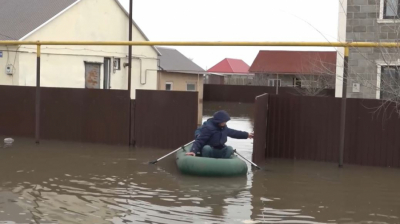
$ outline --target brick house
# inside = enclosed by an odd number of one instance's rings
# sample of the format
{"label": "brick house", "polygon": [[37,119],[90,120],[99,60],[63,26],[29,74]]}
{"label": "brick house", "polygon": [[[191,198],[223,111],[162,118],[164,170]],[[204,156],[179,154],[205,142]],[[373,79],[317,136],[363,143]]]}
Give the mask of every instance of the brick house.
{"label": "brick house", "polygon": [[332,51],[284,51],[262,50],[258,54],[249,70],[250,72],[255,74],[254,85],[289,87],[311,88],[328,89],[334,88],[334,79],[336,71],[336,52]]}
{"label": "brick house", "polygon": [[252,85],[253,81],[254,74],[248,72],[250,66],[240,59],[225,58],[214,66],[207,70],[207,74],[205,77],[205,83],[210,84],[217,84],[238,85]]}
{"label": "brick house", "polygon": [[[400,0],[340,0],[339,21],[339,41],[356,42],[399,42],[400,18]],[[349,75],[347,89],[348,97],[355,98],[386,99],[389,95],[394,93],[400,84],[400,73],[398,67],[400,64],[400,49],[368,48],[351,48],[349,55]],[[338,51],[337,62],[336,96],[341,97],[342,88],[343,60],[344,50],[339,48]]]}

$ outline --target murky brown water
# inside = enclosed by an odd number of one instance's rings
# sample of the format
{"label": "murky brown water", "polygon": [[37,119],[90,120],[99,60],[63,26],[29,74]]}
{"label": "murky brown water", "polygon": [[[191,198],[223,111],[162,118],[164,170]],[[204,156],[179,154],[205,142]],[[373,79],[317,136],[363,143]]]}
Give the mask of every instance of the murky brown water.
{"label": "murky brown water", "polygon": [[[99,145],[53,142],[44,142],[39,146],[32,144],[32,140],[16,139],[12,148],[0,149],[0,223],[400,223],[400,169],[347,166],[343,169],[338,169],[336,164],[299,161],[269,160],[267,164],[261,164],[268,170],[258,171],[250,171],[247,176],[235,178],[201,178],[181,175],[175,165],[172,157],[161,162],[157,165],[148,165],[147,162],[162,155],[167,151],[136,149]],[[241,116],[252,109],[248,107],[229,123],[229,127],[252,131],[252,119]],[[228,140],[232,145],[247,158],[251,157],[252,140]],[[210,111],[216,109],[213,105],[209,104]],[[237,115],[228,110],[234,118]],[[205,112],[206,117],[213,113]],[[227,108],[236,106],[231,104]]]}

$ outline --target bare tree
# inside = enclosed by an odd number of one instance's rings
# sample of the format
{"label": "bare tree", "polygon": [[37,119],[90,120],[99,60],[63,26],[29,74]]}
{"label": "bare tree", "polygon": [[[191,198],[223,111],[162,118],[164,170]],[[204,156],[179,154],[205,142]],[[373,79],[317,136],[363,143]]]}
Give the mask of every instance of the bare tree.
{"label": "bare tree", "polygon": [[303,58],[302,65],[302,74],[296,75],[298,80],[299,84],[295,83],[296,87],[296,91],[301,95],[306,96],[323,96],[323,91],[327,89],[334,89],[335,87],[336,68],[336,64],[323,59],[319,56],[310,56]]}

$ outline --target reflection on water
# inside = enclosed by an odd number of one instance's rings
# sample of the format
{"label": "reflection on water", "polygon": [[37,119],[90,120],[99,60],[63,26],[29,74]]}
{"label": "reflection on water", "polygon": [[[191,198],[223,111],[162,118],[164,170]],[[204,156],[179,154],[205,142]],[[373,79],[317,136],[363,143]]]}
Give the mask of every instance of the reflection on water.
{"label": "reflection on water", "polygon": [[[155,166],[146,163],[165,154],[165,150],[146,150],[88,144],[44,142],[39,146],[32,144],[32,140],[16,139],[13,147],[0,150],[0,223],[199,223],[400,223],[400,170],[352,166],[348,166],[344,169],[337,169],[336,164],[279,160],[269,160],[267,164],[260,164],[268,169],[261,171],[249,171],[248,176],[232,178],[204,178],[181,175],[175,165],[173,157],[165,159]],[[227,124],[232,128],[248,131],[252,130],[251,118],[233,115],[234,119]],[[237,148],[246,158],[251,158],[252,140],[231,140],[227,143]],[[230,103],[227,108],[235,109]]]}
{"label": "reflection on water", "polygon": [[232,213],[238,217],[242,216],[250,218],[251,197],[246,176],[234,178],[199,178],[181,175],[176,168],[172,157],[161,162],[157,165],[148,165],[147,162],[161,155],[166,151],[154,150],[146,152],[118,147],[49,142],[45,142],[39,147],[34,147],[22,140],[11,149],[1,152],[0,163],[0,174],[1,178],[0,193],[0,221],[25,222],[29,220],[35,220],[41,223],[48,222],[71,223],[122,223],[129,220],[135,223],[146,222],[169,223],[187,223],[208,221],[212,223],[218,223],[230,220],[228,213]]}

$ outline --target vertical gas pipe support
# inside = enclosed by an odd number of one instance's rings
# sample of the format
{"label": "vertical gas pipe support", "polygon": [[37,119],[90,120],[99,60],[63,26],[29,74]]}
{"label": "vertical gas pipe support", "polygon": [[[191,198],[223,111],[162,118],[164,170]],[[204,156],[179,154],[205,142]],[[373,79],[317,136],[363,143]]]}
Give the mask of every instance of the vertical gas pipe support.
{"label": "vertical gas pipe support", "polygon": [[[132,118],[131,91],[131,86],[132,66],[132,45],[129,45],[128,48],[128,90],[129,98],[128,96],[129,102],[129,146],[131,146],[132,140]],[[133,24],[132,22],[133,6],[133,2],[134,1],[130,0],[129,5],[129,38],[128,36],[129,41],[132,41],[132,28]]]}
{"label": "vertical gas pipe support", "polygon": [[40,75],[41,55],[41,46],[39,43],[37,46],[37,62],[36,81],[36,91],[35,110],[35,135],[36,143],[39,144],[40,142],[40,103],[41,99],[40,94]]}
{"label": "vertical gas pipe support", "polygon": [[343,82],[342,91],[341,111],[340,120],[340,142],[339,163],[339,168],[343,167],[344,159],[345,136],[346,116],[346,112],[347,94],[347,90],[348,70],[348,63],[349,51],[349,47],[345,47],[344,64]]}

